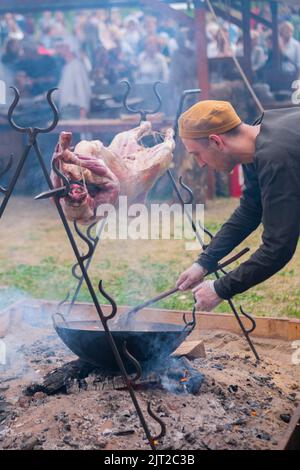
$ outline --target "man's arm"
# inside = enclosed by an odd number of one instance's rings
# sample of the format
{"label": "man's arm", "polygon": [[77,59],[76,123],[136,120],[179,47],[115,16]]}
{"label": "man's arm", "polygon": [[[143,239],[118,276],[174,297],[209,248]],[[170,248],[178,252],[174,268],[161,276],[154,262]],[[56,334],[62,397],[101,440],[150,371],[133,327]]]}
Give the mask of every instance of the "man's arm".
{"label": "man's arm", "polygon": [[207,272],[215,270],[219,261],[229,253],[253,231],[257,228],[261,221],[262,212],[260,191],[256,174],[252,164],[243,168],[245,177],[245,189],[239,206],[229,220],[223,226],[216,236],[211,242],[209,246],[192,266],[181,274],[176,284],[180,290],[186,290],[194,287],[201,282],[202,282]]}
{"label": "man's arm", "polygon": [[299,237],[300,221],[300,196],[299,167],[285,162],[280,164],[276,163],[269,165],[261,179],[262,195],[263,219],[264,230],[262,238],[263,243],[257,251],[251,256],[249,260],[242,264],[236,269],[214,283],[215,290],[220,298],[224,299],[228,299],[236,294],[241,293],[269,278],[285,266],[291,259],[296,249]]}
{"label": "man's arm", "polygon": [[214,270],[219,262],[255,230],[261,222],[262,214],[261,197],[257,179],[254,171],[244,167],[245,183],[246,186],[240,201],[240,205],[235,211],[229,219],[223,226],[211,242],[208,247],[199,257],[197,262],[208,271]]}

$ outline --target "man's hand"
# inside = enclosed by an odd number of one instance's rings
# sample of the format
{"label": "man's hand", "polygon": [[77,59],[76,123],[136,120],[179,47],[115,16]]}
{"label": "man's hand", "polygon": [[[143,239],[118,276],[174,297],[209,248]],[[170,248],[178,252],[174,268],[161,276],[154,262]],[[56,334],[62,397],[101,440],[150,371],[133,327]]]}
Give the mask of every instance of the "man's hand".
{"label": "man's hand", "polygon": [[208,312],[212,310],[217,306],[223,301],[216,293],[213,285],[215,281],[209,281],[202,282],[202,283],[193,289],[193,293],[196,301],[196,309],[199,310]]}
{"label": "man's hand", "polygon": [[204,278],[208,271],[197,263],[194,263],[190,268],[182,273],[179,278],[176,284],[176,287],[183,291],[187,290],[192,288],[198,284],[203,281]]}

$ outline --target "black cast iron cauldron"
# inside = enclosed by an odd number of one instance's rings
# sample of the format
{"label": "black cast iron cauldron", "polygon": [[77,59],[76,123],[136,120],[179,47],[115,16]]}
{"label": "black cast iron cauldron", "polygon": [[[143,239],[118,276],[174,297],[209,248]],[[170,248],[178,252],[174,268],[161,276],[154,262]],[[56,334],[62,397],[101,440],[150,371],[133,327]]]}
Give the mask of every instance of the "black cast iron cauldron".
{"label": "black cast iron cauldron", "polygon": [[[117,347],[126,367],[129,371],[132,370],[132,364],[123,352],[123,346],[125,341],[128,352],[136,358],[144,367],[150,364],[154,366],[158,361],[160,362],[173,353],[191,332],[195,326],[194,322],[189,323],[184,326],[174,324],[143,322],[137,322],[133,330],[125,331],[116,325],[112,325],[110,329]],[[62,321],[56,322],[54,319],[54,326],[57,333],[62,340],[71,351],[84,361],[93,364],[106,372],[114,372],[119,371],[115,358],[108,341],[107,336],[100,321],[66,321],[63,316],[59,314]]]}

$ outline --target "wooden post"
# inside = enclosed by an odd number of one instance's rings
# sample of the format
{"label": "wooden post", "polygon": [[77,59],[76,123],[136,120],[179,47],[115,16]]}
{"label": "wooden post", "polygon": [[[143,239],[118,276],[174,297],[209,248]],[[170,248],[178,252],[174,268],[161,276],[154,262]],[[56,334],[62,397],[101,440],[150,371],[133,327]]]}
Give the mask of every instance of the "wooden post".
{"label": "wooden post", "polygon": [[251,83],[252,79],[252,72],[251,53],[252,49],[251,40],[251,0],[243,0],[242,5],[242,12],[243,16],[242,20],[243,28],[243,41],[244,47],[245,69],[248,78]]}
{"label": "wooden post", "polygon": [[278,3],[274,1],[271,1],[270,4],[272,19],[272,32],[273,54],[273,66],[275,70],[279,70],[280,60],[279,38],[278,17]]}
{"label": "wooden post", "polygon": [[[197,60],[197,70],[199,87],[201,90],[201,99],[205,100],[209,98],[210,87],[209,78],[209,69],[207,53],[206,23],[206,15],[205,2],[202,0],[194,0],[195,10],[195,36]],[[215,195],[215,172],[211,169],[207,169],[207,198],[212,199]]]}
{"label": "wooden post", "polygon": [[209,99],[209,71],[207,53],[206,23],[206,19],[205,2],[201,0],[194,0],[195,8],[195,40],[196,44],[197,64],[197,71],[198,77],[199,87],[202,91],[201,95],[202,99]]}

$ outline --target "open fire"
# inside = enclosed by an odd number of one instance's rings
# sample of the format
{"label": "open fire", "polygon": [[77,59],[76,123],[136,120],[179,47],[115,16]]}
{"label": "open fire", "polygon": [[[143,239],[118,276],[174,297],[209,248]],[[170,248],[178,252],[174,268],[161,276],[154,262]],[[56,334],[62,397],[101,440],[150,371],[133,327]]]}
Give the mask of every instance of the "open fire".
{"label": "open fire", "polygon": [[[55,334],[50,319],[54,305],[23,302],[1,314],[1,320],[6,316],[7,327],[3,337],[7,347],[8,360],[6,366],[0,366],[0,448],[69,449],[147,449],[148,445],[120,374],[114,378],[96,371],[94,366],[78,362]],[[296,378],[296,369],[290,362],[290,349],[288,343],[269,340],[256,340],[260,350],[264,351],[265,359],[262,364],[255,365],[243,340],[232,333],[203,331],[201,335],[206,345],[207,356],[192,360],[181,358],[161,363],[161,368],[145,372],[134,386],[144,412],[150,399],[153,404],[154,413],[166,423],[167,435],[158,441],[158,449],[275,449],[287,428],[300,396],[299,382]],[[197,382],[198,390],[185,389],[194,377]],[[157,433],[158,425],[151,420],[150,425],[153,433]]]}
{"label": "open fire", "polygon": [[[70,181],[65,181],[66,187],[55,189],[67,191],[54,196],[52,183],[37,141],[39,132],[48,133],[56,126],[58,119],[57,111],[51,97],[52,91],[48,92],[48,101],[54,113],[52,124],[46,129],[21,128],[13,121],[13,112],[19,101],[19,94],[15,89],[15,99],[9,110],[9,121],[16,131],[27,134],[29,141],[13,177],[13,183],[8,189],[2,188],[4,196],[0,209],[2,215],[32,146],[33,146],[49,188],[48,196],[53,198],[75,255],[77,262],[72,272],[80,284],[71,303],[72,307],[84,280],[87,286],[102,327],[103,338],[121,373],[126,390],[113,389],[107,394],[106,383],[88,362],[68,364],[70,352],[65,350],[49,328],[45,335],[37,325],[24,325],[23,330],[17,322],[17,328],[4,336],[8,346],[8,361],[3,368],[3,376],[0,383],[2,393],[0,442],[3,448],[57,448],[67,446],[74,448],[123,448],[142,448],[144,443],[154,449],[157,445],[168,448],[266,448],[277,445],[276,436],[280,434],[283,420],[274,422],[274,403],[278,408],[284,408],[285,416],[290,413],[295,404],[299,385],[295,384],[293,375],[287,391],[288,367],[282,385],[276,380],[275,373],[281,375],[282,364],[268,367],[258,364],[259,356],[249,336],[257,326],[251,316],[240,310],[251,324],[247,330],[232,302],[230,306],[248,343],[227,353],[219,354],[211,353],[207,361],[203,359],[195,360],[192,366],[183,359],[165,361],[170,354],[185,338],[195,326],[195,313],[190,323],[186,320],[177,342],[164,354],[150,355],[151,372],[156,374],[156,382],[161,386],[152,388],[146,386],[137,399],[135,384],[141,379],[149,382],[147,375],[143,376],[136,359],[127,348],[126,340],[122,337],[121,344],[117,348],[118,331],[111,331],[108,322],[115,317],[117,310],[115,302],[104,290],[100,281],[99,291],[109,302],[112,311],[105,315],[87,271],[98,239],[91,235],[91,225],[85,235],[74,222],[75,233],[86,243],[86,253],[81,255],[60,199],[70,195],[80,202],[82,194],[78,187],[71,188]],[[185,189],[193,201],[192,191],[180,181],[181,188],[177,187],[172,174],[168,172],[180,201],[186,204],[178,189]],[[133,377],[127,372],[125,359],[135,366],[137,373]],[[258,362],[248,362],[249,347]],[[74,344],[80,345],[84,330],[79,329],[79,335]],[[68,336],[76,329],[64,326]],[[140,359],[143,363],[144,375],[149,369],[149,365]],[[70,348],[84,360],[84,355]],[[142,330],[142,334],[159,332]],[[18,361],[21,356],[24,362],[21,367]],[[53,387],[50,394],[45,384]],[[198,235],[195,224],[191,221],[194,231]],[[98,343],[97,354],[102,353]],[[113,438],[122,438],[119,443]],[[55,350],[50,352],[48,344]],[[229,342],[238,341],[232,337]],[[9,163],[4,173],[11,167]],[[57,354],[61,350],[61,360]],[[164,433],[167,426],[169,434]],[[168,329],[163,333],[172,333]]]}

